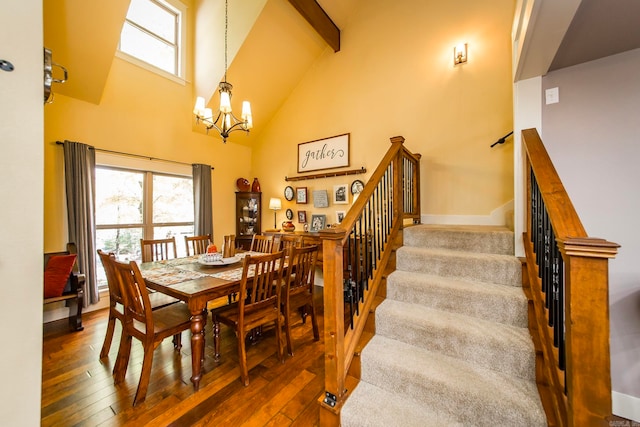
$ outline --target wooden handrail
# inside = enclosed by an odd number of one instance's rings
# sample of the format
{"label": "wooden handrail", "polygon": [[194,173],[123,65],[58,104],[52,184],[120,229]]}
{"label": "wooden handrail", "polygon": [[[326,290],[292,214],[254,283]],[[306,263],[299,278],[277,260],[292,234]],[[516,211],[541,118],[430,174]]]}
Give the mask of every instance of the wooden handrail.
{"label": "wooden handrail", "polygon": [[605,425],[606,419],[611,416],[611,389],[609,336],[608,259],[616,256],[618,244],[588,236],[536,130],[528,129],[521,132],[526,156],[527,204],[526,208],[528,229],[524,234],[527,274],[535,320],[536,341],[542,354],[538,359],[538,383],[548,385],[551,393],[545,407],[550,424],[564,426]]}
{"label": "wooden handrail", "polygon": [[[320,421],[322,426],[339,425],[339,412],[349,392],[346,386],[347,374],[370,311],[385,269],[394,249],[392,244],[407,218],[415,220],[420,217],[419,198],[419,167],[420,155],[411,153],[403,146],[404,137],[393,137],[389,149],[339,226],[318,232],[323,241],[324,317],[325,361],[325,394],[321,399]],[[349,302],[349,325],[345,324],[345,300],[348,296]],[[405,196],[411,198],[410,203],[405,204]]]}

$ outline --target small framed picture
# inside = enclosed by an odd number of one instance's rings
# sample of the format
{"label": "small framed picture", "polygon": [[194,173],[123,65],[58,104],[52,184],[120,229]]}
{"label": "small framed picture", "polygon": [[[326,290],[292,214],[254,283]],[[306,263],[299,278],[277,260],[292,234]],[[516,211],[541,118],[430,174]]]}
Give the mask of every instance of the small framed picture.
{"label": "small framed picture", "polygon": [[306,204],[307,202],[307,187],[296,187],[296,203],[299,204]]}
{"label": "small framed picture", "polygon": [[326,215],[320,215],[314,214],[311,218],[311,222],[310,231],[315,232],[319,231],[324,229],[326,224]]}
{"label": "small framed picture", "polygon": [[335,185],[333,189],[334,189],[333,196],[333,203],[336,204],[348,204],[348,185],[346,184],[343,184],[339,185]]}
{"label": "small framed picture", "polygon": [[342,222],[346,214],[346,212],[344,211],[337,211],[335,212],[336,216],[336,223],[339,224]]}
{"label": "small framed picture", "polygon": [[303,211],[298,211],[298,222],[301,223],[305,223],[307,222],[307,218],[306,211],[301,210]]}

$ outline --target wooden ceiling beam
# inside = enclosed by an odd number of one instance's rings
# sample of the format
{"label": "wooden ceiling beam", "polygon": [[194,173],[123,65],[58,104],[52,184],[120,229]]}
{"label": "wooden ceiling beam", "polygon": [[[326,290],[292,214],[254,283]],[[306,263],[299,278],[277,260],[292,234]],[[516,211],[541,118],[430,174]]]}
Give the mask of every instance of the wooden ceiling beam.
{"label": "wooden ceiling beam", "polygon": [[340,50],[340,30],[317,2],[316,0],[288,0],[325,41],[337,52]]}

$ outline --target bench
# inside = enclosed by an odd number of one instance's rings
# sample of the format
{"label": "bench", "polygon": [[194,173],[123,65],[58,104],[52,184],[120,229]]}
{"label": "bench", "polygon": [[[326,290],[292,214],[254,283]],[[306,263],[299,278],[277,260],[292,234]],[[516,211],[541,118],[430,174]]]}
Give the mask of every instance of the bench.
{"label": "bench", "polygon": [[[74,264],[68,280],[62,295],[54,297],[44,298],[44,305],[65,301],[65,306],[70,307],[69,318],[69,326],[72,331],[81,331],[84,329],[82,325],[82,314],[83,298],[85,290],[85,275],[79,272],[77,259]],[[48,262],[51,257],[56,256],[73,254],[77,254],[76,245],[73,243],[67,243],[67,251],[44,253],[44,268],[46,268]]]}

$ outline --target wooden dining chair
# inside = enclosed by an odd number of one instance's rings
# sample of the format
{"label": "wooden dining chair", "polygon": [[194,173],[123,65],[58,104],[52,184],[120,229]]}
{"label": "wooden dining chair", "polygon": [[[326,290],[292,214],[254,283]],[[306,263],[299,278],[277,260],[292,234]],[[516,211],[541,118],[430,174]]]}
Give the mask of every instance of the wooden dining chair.
{"label": "wooden dining chair", "polygon": [[186,256],[197,255],[201,254],[206,253],[208,245],[211,243],[211,239],[210,235],[200,235],[196,236],[185,236]]}
{"label": "wooden dining chair", "polygon": [[[106,253],[98,248],[98,253],[105,272],[109,291],[109,310],[107,328],[106,334],[100,354],[100,360],[108,355],[112,342],[116,320],[120,321],[122,327],[124,324],[124,302],[116,274],[113,264],[116,256],[112,253]],[[161,293],[151,293],[149,296],[152,309],[158,309],[180,301],[177,299]],[[181,334],[175,334],[173,342],[176,349],[181,349]]]}
{"label": "wooden dining chair", "polygon": [[318,252],[318,245],[311,246],[297,247],[293,246],[290,251],[289,255],[288,264],[284,276],[285,285],[283,289],[283,310],[285,317],[285,332],[287,343],[287,350],[290,355],[293,355],[293,349],[291,339],[292,310],[300,310],[302,315],[303,323],[304,323],[309,312],[311,316],[314,341],[319,341],[319,332],[313,295],[315,275],[315,269]]}
{"label": "wooden dining chair", "polygon": [[177,254],[175,237],[164,239],[140,239],[141,248],[142,262],[147,262],[165,260],[175,258]]}
{"label": "wooden dining chair", "polygon": [[284,250],[276,253],[257,256],[246,256],[243,260],[243,269],[240,285],[238,302],[234,304],[212,312],[214,335],[215,360],[219,360],[220,354],[220,322],[234,328],[236,333],[240,368],[241,380],[246,387],[249,383],[246,349],[246,338],[249,333],[260,326],[273,322],[275,326],[278,359],[283,363],[284,357],[281,333],[284,322],[284,317],[280,309],[283,267],[284,263]]}
{"label": "wooden dining chair", "polygon": [[114,383],[118,384],[124,381],[130,354],[132,340],[133,336],[142,343],[144,354],[141,374],[133,403],[134,407],[145,400],[150,378],[154,351],[165,338],[179,334],[185,330],[190,329],[190,314],[187,304],[177,303],[156,310],[152,310],[145,282],[135,261],[126,263],[115,260],[111,261],[123,296],[125,317],[123,328],[123,333],[114,370]]}
{"label": "wooden dining chair", "polygon": [[277,246],[274,239],[273,251],[284,250],[287,256],[288,256],[291,247],[302,247],[302,236],[293,234],[284,234],[280,236]]}
{"label": "wooden dining chair", "polygon": [[258,252],[271,253],[273,244],[273,236],[270,236],[254,234],[251,242],[250,251]]}

